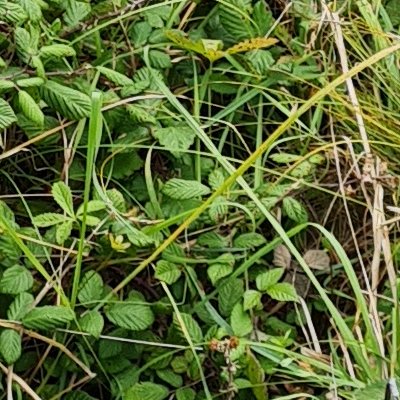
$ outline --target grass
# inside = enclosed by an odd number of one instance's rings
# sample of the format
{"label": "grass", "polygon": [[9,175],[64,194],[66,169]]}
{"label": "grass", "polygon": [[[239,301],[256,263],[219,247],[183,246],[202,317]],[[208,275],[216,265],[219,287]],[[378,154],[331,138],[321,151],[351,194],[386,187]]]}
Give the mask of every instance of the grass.
{"label": "grass", "polygon": [[[41,4],[31,1],[0,4],[0,19],[5,29],[0,41],[0,128],[2,132],[2,166],[0,222],[0,368],[3,373],[1,399],[158,399],[333,399],[396,398],[396,381],[399,377],[398,242],[397,202],[398,198],[398,31],[400,22],[389,2],[348,1],[340,5],[298,0],[288,4],[272,1],[227,0],[214,2],[165,1],[132,3],[105,1],[95,3]],[[240,43],[241,52],[217,54]],[[269,43],[255,38],[278,39]],[[178,29],[183,38],[170,34]]]}

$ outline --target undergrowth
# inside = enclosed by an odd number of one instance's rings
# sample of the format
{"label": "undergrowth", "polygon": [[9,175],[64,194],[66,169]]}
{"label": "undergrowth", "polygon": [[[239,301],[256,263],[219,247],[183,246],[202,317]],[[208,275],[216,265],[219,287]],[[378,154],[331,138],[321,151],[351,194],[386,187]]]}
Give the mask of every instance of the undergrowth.
{"label": "undergrowth", "polygon": [[398,230],[399,93],[400,5],[398,1],[348,0],[327,4],[316,0],[129,1],[123,0],[0,0],[0,174],[0,339],[1,399],[85,400],[96,399],[150,400],[256,399],[399,399],[396,381],[400,373],[397,356],[400,342],[397,265],[399,258]]}

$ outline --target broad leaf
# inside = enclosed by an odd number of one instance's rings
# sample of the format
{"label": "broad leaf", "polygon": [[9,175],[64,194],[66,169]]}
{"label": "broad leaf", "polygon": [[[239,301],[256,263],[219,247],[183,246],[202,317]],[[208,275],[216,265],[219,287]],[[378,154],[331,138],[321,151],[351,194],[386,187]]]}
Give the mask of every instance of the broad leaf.
{"label": "broad leaf", "polygon": [[194,400],[196,396],[196,392],[191,388],[179,388],[176,392],[176,399],[179,400]]}
{"label": "broad leaf", "polygon": [[243,309],[242,305],[238,302],[233,309],[231,314],[230,323],[234,333],[236,336],[241,337],[248,335],[253,329],[252,321],[250,317]]}
{"label": "broad leaf", "polygon": [[39,56],[43,58],[51,58],[49,57],[59,58],[71,56],[75,56],[76,54],[75,50],[70,46],[62,44],[54,44],[52,45],[40,47]]}
{"label": "broad leaf", "polygon": [[6,364],[11,365],[15,363],[20,357],[22,352],[21,336],[18,332],[12,329],[6,329],[1,332],[0,337],[0,353]]}
{"label": "broad leaf", "polygon": [[93,336],[93,337],[98,338],[100,336],[104,326],[104,319],[102,315],[97,311],[93,310],[85,313],[85,314],[79,321],[80,326],[84,332],[86,332]]}
{"label": "broad leaf", "polygon": [[223,316],[228,316],[231,312],[233,308],[242,298],[244,292],[243,283],[242,279],[234,279],[221,286],[218,290],[218,296],[219,310]]}
{"label": "broad leaf", "polygon": [[172,178],[165,184],[162,190],[164,194],[174,199],[180,200],[181,199],[191,199],[206,195],[210,193],[210,189],[206,186],[197,181],[180,179],[176,178]]}
{"label": "broad leaf", "polygon": [[32,288],[33,284],[33,278],[31,273],[28,269],[20,265],[16,265],[5,270],[0,280],[0,293],[13,294],[18,294],[28,290]]}
{"label": "broad leaf", "polygon": [[50,80],[40,88],[44,100],[53,110],[58,112],[65,117],[72,120],[76,120],[90,116],[91,104],[90,98],[87,95],[69,87],[62,85]]}
{"label": "broad leaf", "polygon": [[178,388],[182,386],[183,385],[183,381],[182,377],[170,369],[158,369],[156,372],[157,376],[162,380],[172,386],[176,388]]}
{"label": "broad leaf", "polygon": [[23,292],[16,296],[14,300],[10,305],[7,312],[7,319],[15,321],[19,321],[29,312],[32,307],[34,300],[33,295]]}
{"label": "broad leaf", "polygon": [[274,252],[274,256],[273,263],[275,266],[285,268],[285,269],[290,267],[291,263],[291,255],[289,251],[285,245],[281,244],[275,248]]}
{"label": "broad leaf", "polygon": [[61,214],[53,213],[46,213],[35,216],[33,219],[33,222],[35,226],[42,227],[48,227],[61,223],[68,221],[70,221],[70,218]]}
{"label": "broad leaf", "polygon": [[196,134],[191,128],[186,125],[177,125],[168,127],[155,129],[152,133],[153,135],[160,143],[163,146],[169,151],[176,157],[181,157],[190,147],[194,142]]}
{"label": "broad leaf", "polygon": [[52,185],[52,194],[54,199],[57,203],[68,215],[72,217],[74,216],[73,203],[72,194],[70,189],[64,182],[60,181]]}
{"label": "broad leaf", "polygon": [[151,326],[154,321],[154,316],[152,312],[150,307],[142,303],[125,302],[123,303],[116,303],[107,307],[105,311],[107,318],[114,324],[119,327],[134,331],[144,330]]}
{"label": "broad leaf", "polygon": [[243,297],[244,297],[243,308],[244,306],[244,311],[246,311],[254,308],[258,309],[262,308],[262,306],[261,299],[262,295],[259,291],[248,289],[250,290],[246,290]]}
{"label": "broad leaf", "polygon": [[282,283],[277,283],[274,285],[269,287],[266,291],[269,296],[275,300],[284,302],[287,301],[293,301],[297,302],[298,300],[298,296],[295,289],[291,284],[284,282]]}
{"label": "broad leaf", "polygon": [[102,277],[96,271],[90,271],[86,272],[81,281],[79,288],[78,294],[78,298],[81,303],[87,307],[91,307],[95,305],[103,296],[104,289],[104,285]]}
{"label": "broad leaf", "polygon": [[181,275],[181,272],[179,268],[174,264],[170,262],[163,260],[159,260],[156,265],[156,269],[155,278],[166,283],[171,285],[172,284],[178,280]]}
{"label": "broad leaf", "polygon": [[214,286],[221,278],[222,278],[227,276],[231,274],[233,270],[233,266],[229,264],[225,263],[217,263],[210,265],[207,270],[207,274],[211,281]]}
{"label": "broad leaf", "polygon": [[12,124],[17,121],[17,118],[12,109],[6,101],[0,98],[0,131],[4,129],[9,127]]}
{"label": "broad leaf", "polygon": [[133,386],[126,391],[123,397],[124,400],[162,400],[166,398],[169,394],[169,390],[165,387],[161,385],[150,382],[144,382],[142,383],[138,383]]}
{"label": "broad leaf", "polygon": [[253,249],[262,245],[266,243],[266,240],[264,236],[260,234],[253,232],[248,232],[250,233],[246,233],[242,234],[236,238],[235,237],[234,244],[233,242],[234,247],[249,249]]}
{"label": "broad leaf", "polygon": [[282,268],[275,268],[258,275],[256,279],[256,283],[257,289],[261,291],[265,291],[270,287],[275,284],[281,279],[283,275],[285,270]]}
{"label": "broad leaf", "polygon": [[22,324],[27,328],[41,330],[51,330],[55,328],[63,327],[74,319],[74,312],[69,308],[61,306],[43,306],[41,307],[36,307],[30,311],[24,316],[22,320]]}
{"label": "broad leaf", "polygon": [[183,325],[175,313],[173,318],[174,324],[177,330],[181,332],[182,338],[185,338],[185,330],[190,337],[194,343],[201,343],[203,340],[203,334],[199,325],[195,319],[189,314],[183,313],[179,313],[183,323]]}
{"label": "broad leaf", "polygon": [[116,71],[102,66],[99,66],[95,68],[110,81],[120,86],[125,86],[134,84],[132,80],[126,76]]}
{"label": "broad leaf", "polygon": [[69,219],[69,221],[62,222],[61,224],[57,225],[56,230],[56,239],[57,243],[61,245],[70,237],[73,225],[73,221]]}
{"label": "broad leaf", "polygon": [[19,90],[18,95],[19,105],[24,115],[29,119],[41,127],[44,123],[44,115],[38,104],[35,101],[25,90]]}
{"label": "broad leaf", "polygon": [[301,203],[297,200],[291,197],[285,197],[283,201],[283,209],[285,213],[289,218],[298,223],[302,223],[307,222],[308,217],[307,212]]}

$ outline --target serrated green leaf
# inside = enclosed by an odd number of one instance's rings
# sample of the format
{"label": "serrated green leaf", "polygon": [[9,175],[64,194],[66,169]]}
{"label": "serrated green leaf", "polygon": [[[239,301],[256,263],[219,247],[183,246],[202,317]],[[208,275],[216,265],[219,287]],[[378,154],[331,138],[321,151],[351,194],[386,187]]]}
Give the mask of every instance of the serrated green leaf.
{"label": "serrated green leaf", "polygon": [[243,305],[244,311],[246,311],[254,308],[258,309],[262,307],[261,300],[262,295],[259,291],[248,289],[250,290],[246,290],[243,296],[244,302],[243,300]]}
{"label": "serrated green leaf", "polygon": [[304,207],[300,202],[295,199],[291,197],[285,197],[283,200],[283,209],[286,215],[292,220],[298,223],[303,223],[307,222],[308,218],[307,212]]}
{"label": "serrated green leaf", "polygon": [[34,87],[38,87],[44,84],[45,83],[44,79],[43,79],[39,77],[31,77],[33,78],[28,78],[20,79],[16,80],[16,83],[19,87],[24,88]]}
{"label": "serrated green leaf", "polygon": [[75,50],[70,46],[62,44],[52,44],[54,45],[45,46],[41,47],[39,51],[39,56],[43,58],[51,58],[49,57],[59,58],[73,56],[77,55],[76,54]]}
{"label": "serrated green leaf", "polygon": [[127,106],[127,110],[129,114],[129,115],[134,122],[137,122],[147,124],[145,123],[156,125],[157,121],[155,117],[148,111],[144,108],[138,105],[130,104]]}
{"label": "serrated green leaf", "polygon": [[7,128],[12,124],[17,121],[17,117],[12,109],[6,101],[2,99],[0,99],[0,130]]}
{"label": "serrated green leaf", "polygon": [[253,328],[252,322],[250,317],[243,309],[242,304],[238,303],[234,307],[231,314],[230,321],[231,326],[233,331],[235,335],[239,337],[243,337],[247,335],[252,332]]}
{"label": "serrated green leaf", "polygon": [[15,321],[19,321],[28,313],[31,308],[34,301],[34,296],[29,293],[22,292],[16,296],[14,300],[10,305],[7,312],[7,316],[9,320]]}
{"label": "serrated green leaf", "polygon": [[44,122],[44,115],[38,104],[35,101],[26,91],[20,90],[18,93],[19,106],[26,117],[40,126],[43,126]]}
{"label": "serrated green leaf", "polygon": [[197,321],[189,314],[184,313],[180,313],[180,316],[183,322],[183,327],[176,314],[174,314],[173,321],[175,327],[181,334],[183,339],[186,337],[184,331],[186,330],[188,334],[194,343],[201,343],[203,340],[203,334],[201,329]]}
{"label": "serrated green leaf", "polygon": [[87,271],[84,275],[79,286],[78,294],[78,298],[81,303],[87,307],[91,307],[103,297],[104,289],[104,284],[101,275],[94,271]]}
{"label": "serrated green leaf", "polygon": [[149,53],[149,58],[150,64],[153,68],[162,69],[170,68],[172,66],[171,57],[166,53],[162,51],[158,50],[151,50]]}
{"label": "serrated green leaf", "polygon": [[20,358],[22,351],[22,343],[20,334],[16,331],[12,329],[6,329],[1,332],[0,337],[0,353],[5,362],[9,365],[13,364]]}
{"label": "serrated green leaf", "polygon": [[3,3],[1,3],[0,12],[0,19],[4,21],[5,22],[12,24],[16,24],[20,23],[24,21],[28,18],[28,16],[25,11],[20,5],[12,3],[10,1],[6,1]]}
{"label": "serrated green leaf", "polygon": [[133,386],[126,391],[123,400],[163,400],[168,396],[169,392],[167,388],[161,385],[150,382],[141,382],[143,383],[138,383]]}
{"label": "serrated green leaf", "polygon": [[234,247],[242,248],[247,249],[253,249],[262,245],[266,243],[266,240],[264,236],[260,234],[253,232],[248,232],[250,233],[245,233],[240,235],[236,238],[234,240],[234,244],[233,242]]}
{"label": "serrated green leaf", "polygon": [[[106,208],[106,204],[101,200],[92,200],[87,203],[87,213],[90,213],[100,211],[105,209]],[[78,209],[76,214],[80,217],[83,213],[84,209],[84,204],[82,204]]]}
{"label": "serrated green leaf", "polygon": [[269,296],[275,300],[280,301],[293,301],[297,302],[298,300],[298,296],[296,292],[296,290],[293,285],[285,282],[281,283],[277,283],[274,285],[269,287],[266,291],[266,292]]}
{"label": "serrated green leaf", "polygon": [[231,312],[233,308],[242,298],[244,292],[243,281],[240,279],[234,279],[221,286],[218,290],[218,301],[220,313],[224,316],[228,316]]}
{"label": "serrated green leaf", "polygon": [[104,327],[104,319],[100,312],[92,310],[85,313],[85,314],[79,321],[80,326],[83,331],[88,333],[97,339],[100,336]]}
{"label": "serrated green leaf", "polygon": [[70,218],[61,214],[55,213],[46,213],[35,216],[33,219],[33,222],[35,226],[42,227],[49,227],[70,220]]}
{"label": "serrated green leaf", "polygon": [[166,182],[166,183],[162,189],[162,192],[171,198],[179,200],[184,199],[191,199],[206,195],[210,193],[210,189],[206,186],[197,181],[180,179],[176,178],[173,178]]}
{"label": "serrated green leaf", "polygon": [[77,120],[89,116],[91,109],[91,103],[90,99],[87,95],[69,87],[62,85],[50,80],[48,80],[45,85],[41,86],[41,92],[44,100],[53,110],[58,112],[65,117],[72,120]]}
{"label": "serrated green leaf", "polygon": [[284,273],[284,268],[275,268],[258,275],[256,279],[256,283],[257,289],[261,291],[265,291],[270,287],[278,282],[282,277]]}
{"label": "serrated green leaf", "polygon": [[155,278],[166,283],[170,285],[177,281],[181,275],[181,271],[180,270],[176,265],[170,262],[163,260],[159,260],[156,265],[156,269]]}
{"label": "serrated green leaf", "polygon": [[159,369],[155,371],[157,372],[156,373],[159,378],[173,387],[178,388],[182,386],[183,382],[183,381],[182,377],[170,369]]}
{"label": "serrated green leaf", "polygon": [[191,388],[179,388],[176,392],[176,399],[179,400],[194,400],[196,396],[196,392]]}
{"label": "serrated green leaf", "polygon": [[154,239],[143,232],[133,227],[130,227],[128,232],[127,233],[127,237],[130,242],[134,245],[138,247],[146,247],[151,245],[154,244]]}
{"label": "serrated green leaf", "polygon": [[99,66],[95,68],[110,81],[120,86],[128,86],[133,84],[132,80],[126,76],[116,71],[102,66]]}
{"label": "serrated green leaf", "polygon": [[210,173],[208,178],[208,182],[210,186],[213,190],[215,190],[220,187],[223,183],[225,179],[225,175],[222,169],[221,168],[217,168]]}
{"label": "serrated green leaf", "polygon": [[143,21],[135,23],[130,33],[130,36],[136,48],[143,46],[147,41],[151,33],[152,29],[152,28],[149,23],[145,21]]}
{"label": "serrated green leaf", "polygon": [[0,280],[0,293],[13,294],[18,294],[26,291],[32,288],[33,284],[33,278],[31,272],[26,268],[20,265],[16,265],[6,269],[3,274]]}
{"label": "serrated green leaf", "polygon": [[34,0],[18,0],[18,2],[22,7],[26,13],[28,17],[28,19],[35,22],[40,20],[42,17],[42,13],[41,9],[40,4],[38,1]]}
{"label": "serrated green leaf", "polygon": [[2,93],[10,89],[16,88],[15,87],[15,85],[13,81],[5,79],[0,79],[0,90]]}
{"label": "serrated green leaf", "polygon": [[51,330],[55,328],[63,327],[74,319],[74,312],[69,308],[61,306],[43,306],[41,307],[36,307],[30,311],[23,317],[22,322],[23,326],[30,329],[45,330]]}
{"label": "serrated green leaf", "polygon": [[114,188],[115,189],[110,189],[106,191],[106,195],[107,197],[111,202],[115,208],[117,210],[122,213],[125,213],[127,209],[126,207],[126,203],[123,195],[121,192]]}
{"label": "serrated green leaf", "polygon": [[207,274],[213,285],[214,285],[222,278],[227,276],[231,274],[233,270],[233,266],[229,264],[225,263],[216,263],[211,265],[210,265],[207,270]]}
{"label": "serrated green leaf", "polygon": [[73,221],[69,220],[61,223],[57,225],[56,230],[56,242],[61,245],[70,237],[73,225]]}
{"label": "serrated green leaf", "polygon": [[134,331],[144,330],[151,326],[154,321],[154,316],[152,312],[150,307],[146,305],[139,302],[135,304],[132,302],[125,302],[123,303],[117,303],[110,306],[106,308],[105,312],[108,319],[115,325],[119,327]]}
{"label": "serrated green leaf", "polygon": [[196,135],[192,129],[186,125],[177,125],[169,127],[161,128],[156,128],[152,133],[153,135],[160,143],[163,146],[169,151],[177,158],[183,156],[193,143]]}
{"label": "serrated green leaf", "polygon": [[[101,221],[100,218],[90,215],[86,215],[85,221],[86,219],[86,225],[90,227],[94,227],[100,224]],[[76,217],[81,221],[83,220],[83,216],[81,215]]]}

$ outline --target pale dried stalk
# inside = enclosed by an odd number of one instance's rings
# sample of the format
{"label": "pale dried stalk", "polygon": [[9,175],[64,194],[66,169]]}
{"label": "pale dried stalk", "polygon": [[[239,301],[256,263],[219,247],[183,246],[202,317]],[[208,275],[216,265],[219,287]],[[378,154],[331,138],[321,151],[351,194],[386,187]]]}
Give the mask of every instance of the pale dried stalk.
{"label": "pale dried stalk", "polygon": [[23,391],[29,395],[32,399],[37,400],[42,400],[42,398],[37,395],[26,383],[23,379],[13,372],[9,372],[9,370],[6,366],[1,363],[0,364],[0,368],[3,372],[4,374],[8,374],[10,373],[12,380],[20,386]]}

